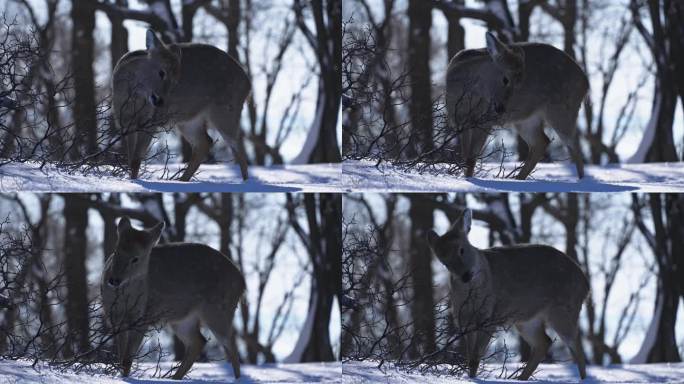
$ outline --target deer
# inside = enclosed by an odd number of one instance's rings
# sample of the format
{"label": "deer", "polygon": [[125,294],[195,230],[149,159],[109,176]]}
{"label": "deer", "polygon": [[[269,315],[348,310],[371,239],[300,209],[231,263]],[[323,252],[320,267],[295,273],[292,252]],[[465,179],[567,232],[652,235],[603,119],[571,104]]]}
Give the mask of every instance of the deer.
{"label": "deer", "polygon": [[225,255],[207,245],[190,243],[170,243],[157,245],[164,227],[163,221],[152,227],[138,230],[133,227],[129,218],[124,215],[117,225],[117,243],[114,251],[106,260],[101,283],[101,292],[105,317],[112,328],[119,362],[123,377],[129,376],[133,360],[137,356],[146,331],[153,325],[169,326],[185,347],[184,358],[172,378],[179,380],[184,377],[200,354],[207,341],[200,331],[202,325],[210,330],[219,343],[223,346],[236,378],[240,378],[240,366],[237,352],[232,348],[231,341],[234,332],[232,324],[236,307],[246,291],[245,280],[239,268]]}
{"label": "deer", "polygon": [[466,177],[473,177],[477,159],[481,157],[487,140],[492,134],[495,126],[513,125],[517,134],[528,144],[529,152],[516,178],[522,180],[526,179],[544,155],[550,140],[544,132],[544,123],[550,125],[568,149],[580,179],[584,176],[584,166],[576,123],[580,107],[588,92],[589,82],[585,73],[568,54],[550,45],[539,43],[520,43],[504,44],[492,32],[486,32],[486,49],[468,49],[458,52],[449,62],[446,73],[446,108],[448,116],[447,123],[450,130],[457,133]]}
{"label": "deer", "polygon": [[158,127],[167,124],[175,128],[191,146],[192,154],[180,180],[189,181],[206,158],[213,143],[207,132],[208,126],[216,129],[231,149],[240,169],[243,181],[248,179],[248,163],[240,123],[242,107],[251,92],[250,79],[238,61],[223,51],[211,45],[195,43],[163,44],[152,29],[146,31],[146,50],[131,51],[122,56],[114,68],[112,78],[112,97],[113,119],[120,131],[126,146],[131,179],[138,178],[140,167]]}
{"label": "deer", "polygon": [[579,335],[578,320],[582,304],[589,291],[589,282],[577,263],[560,251],[547,245],[525,244],[479,249],[470,244],[468,237],[471,227],[472,211],[466,208],[458,216],[446,233],[440,237],[434,230],[427,231],[427,241],[430,251],[448,270],[450,287],[449,298],[455,324],[463,334],[464,355],[470,377],[475,377],[490,341],[497,329],[514,326],[522,337],[531,347],[531,356],[517,379],[528,380],[546,355],[552,341],[546,333],[547,328],[553,329],[570,351],[577,365],[581,379],[586,377],[585,359]]}

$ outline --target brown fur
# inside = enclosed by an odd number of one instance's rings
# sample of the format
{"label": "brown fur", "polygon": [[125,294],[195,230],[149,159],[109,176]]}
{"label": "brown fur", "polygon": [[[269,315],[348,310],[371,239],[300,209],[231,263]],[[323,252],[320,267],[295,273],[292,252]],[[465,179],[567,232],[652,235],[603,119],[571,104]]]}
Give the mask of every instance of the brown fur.
{"label": "brown fur", "polygon": [[453,315],[458,327],[465,331],[464,344],[469,367],[469,374],[474,377],[490,340],[497,328],[514,325],[521,335],[532,347],[531,356],[518,379],[527,380],[545,356],[551,342],[545,332],[546,327],[554,329],[570,350],[577,363],[581,379],[586,376],[584,353],[580,343],[577,323],[582,304],[589,291],[589,282],[577,263],[561,252],[549,246],[528,244],[493,248],[480,250],[470,244],[467,237],[470,227],[470,214],[468,210],[453,225],[449,231],[441,237],[432,231],[427,236],[432,252],[450,271],[450,297]]}
{"label": "brown fur", "polygon": [[152,31],[148,31],[148,50],[129,52],[120,59],[115,68],[112,78],[114,118],[126,141],[132,178],[137,178],[140,166],[159,125],[168,124],[177,128],[180,133],[192,146],[192,158],[180,179],[186,181],[190,179],[207,156],[212,144],[206,132],[209,127],[214,127],[231,148],[244,180],[248,178],[247,161],[240,124],[242,107],[250,92],[250,80],[241,65],[226,53],[210,45],[190,43],[164,45]]}
{"label": "brown fur", "polygon": [[137,353],[146,330],[154,324],[170,325],[174,334],[182,341],[186,351],[183,362],[174,375],[174,379],[182,379],[198,357],[206,342],[200,331],[200,326],[208,327],[224,348],[232,365],[236,378],[240,377],[239,361],[231,343],[233,329],[232,322],[238,302],[245,292],[246,284],[238,267],[226,256],[206,245],[186,243],[175,243],[156,246],[163,224],[147,230],[134,230],[128,218],[124,217],[118,224],[119,239],[114,254],[107,259],[101,285],[104,310],[115,333],[118,353],[124,376],[129,374],[133,359]]}
{"label": "brown fur", "polygon": [[543,155],[550,141],[543,131],[544,123],[550,124],[569,149],[579,177],[583,177],[583,161],[579,145],[576,121],[579,109],[589,89],[588,79],[580,67],[566,54],[550,45],[535,43],[515,43],[506,46],[488,32],[488,49],[462,50],[451,59],[446,76],[447,88],[446,92],[448,121],[451,129],[462,131],[459,137],[463,159],[466,164],[466,176],[473,176],[475,161],[480,155],[488,137],[492,132],[492,127],[511,123],[530,148],[529,154],[518,176],[519,180],[527,178]]}

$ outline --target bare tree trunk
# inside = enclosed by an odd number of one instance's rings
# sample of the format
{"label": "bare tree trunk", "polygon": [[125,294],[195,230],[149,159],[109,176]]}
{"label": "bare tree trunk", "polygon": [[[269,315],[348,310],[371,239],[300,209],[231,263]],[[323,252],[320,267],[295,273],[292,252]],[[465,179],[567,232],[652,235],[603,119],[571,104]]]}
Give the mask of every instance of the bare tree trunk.
{"label": "bare tree trunk", "polygon": [[[448,52],[447,59],[448,63],[454,55],[465,48],[465,31],[461,23],[461,18],[455,15],[450,17],[446,14],[448,22],[448,31],[447,52]],[[464,1],[460,0],[458,2],[462,5]]]}
{"label": "bare tree trunk", "polygon": [[408,39],[408,60],[411,88],[411,94],[409,108],[411,119],[411,128],[413,135],[412,145],[408,149],[408,156],[413,157],[420,153],[431,150],[433,146],[432,133],[433,126],[432,115],[432,102],[430,68],[430,30],[432,22],[431,12],[433,7],[429,2],[421,0],[409,0],[408,11],[409,24]]}
{"label": "bare tree trunk", "polygon": [[241,16],[241,8],[239,0],[228,0],[228,14],[226,26],[228,31],[228,54],[234,58],[239,61],[239,56],[237,48],[239,44],[239,24]]}
{"label": "bare tree trunk", "polygon": [[311,305],[315,305],[316,311],[314,323],[314,328],[302,358],[301,362],[320,361],[331,361],[335,360],[332,350],[329,329],[333,300],[335,296],[339,295],[341,286],[341,208],[341,196],[336,194],[319,194],[318,199],[318,205],[320,224],[316,224],[316,207],[314,195],[309,194],[305,195],[305,204],[312,243],[318,239],[320,252],[314,262],[314,283],[311,287],[317,291],[312,293]]}
{"label": "bare tree trunk", "polygon": [[429,200],[422,196],[410,197],[410,205],[409,215],[411,222],[410,253],[408,263],[413,281],[413,295],[411,303],[411,314],[414,324],[414,335],[410,351],[414,357],[430,353],[436,349],[435,336],[434,300],[432,279],[433,273],[431,266],[431,253],[428,246],[426,237],[427,231],[433,228],[433,207]]}
{"label": "bare tree trunk", "polygon": [[97,152],[97,130],[94,73],[93,67],[94,59],[94,43],[93,32],[95,25],[95,11],[89,0],[73,0],[71,14],[73,24],[72,29],[71,65],[74,84],[75,97],[73,107],[75,125],[74,128],[78,143],[83,143],[81,138],[85,138],[85,147],[77,146],[71,156],[77,158],[82,155]]}
{"label": "bare tree trunk", "polygon": [[678,196],[673,196],[657,194],[649,194],[648,199],[654,229],[653,233],[645,224],[642,217],[642,204],[637,196],[633,194],[633,208],[638,228],[644,235],[653,253],[658,267],[657,274],[658,280],[654,314],[646,336],[637,355],[632,359],[632,363],[681,362],[675,335],[676,318],[681,292],[681,283],[678,279],[681,267],[678,263],[682,261],[682,254],[676,255],[672,251],[683,249],[683,241],[681,237],[677,238],[676,234],[681,233],[682,213],[677,211],[684,206]]}
{"label": "bare tree trunk", "polygon": [[678,1],[669,1],[669,5],[665,15],[667,33],[669,37],[672,61],[674,65],[674,74],[683,111],[684,111],[684,23],[681,22],[684,20],[684,4]]}
{"label": "bare tree trunk", "polygon": [[290,223],[302,241],[306,244],[313,267],[312,281],[307,320],[297,343],[288,361],[295,362],[332,361],[336,360],[332,350],[329,328],[333,303],[335,296],[339,298],[341,287],[341,249],[342,245],[341,234],[342,203],[340,194],[304,194],[304,205],[308,226],[308,234],[297,221],[291,196],[288,196],[288,207]]}
{"label": "bare tree trunk", "polygon": [[86,276],[86,263],[87,241],[86,231],[88,224],[88,207],[84,202],[84,198],[71,194],[63,194],[64,204],[64,266],[67,291],[66,312],[68,331],[65,353],[66,357],[89,350],[89,344],[88,335],[89,331],[88,314],[88,290]]}
{"label": "bare tree trunk", "polygon": [[[113,13],[108,15],[111,23],[111,41],[110,45],[111,61],[111,68],[114,69],[119,59],[129,50],[128,45],[128,33],[127,29],[123,24],[124,18]],[[125,6],[126,0],[116,0],[116,5],[121,7]]]}
{"label": "bare tree trunk", "polygon": [[317,131],[316,141],[311,152],[301,152],[295,161],[301,163],[314,163],[327,162],[336,163],[341,161],[340,148],[337,141],[337,125],[341,99],[341,73],[340,68],[342,48],[341,18],[342,8],[342,0],[315,1],[310,3],[311,10],[316,28],[315,33],[309,29],[303,15],[304,6],[300,0],[295,0],[294,5],[298,26],[307,39],[311,47],[315,50],[320,70],[320,76],[318,88],[318,97],[314,121],[308,139],[312,139]]}
{"label": "bare tree trunk", "polygon": [[[671,251],[670,243],[681,243],[681,239],[672,238],[668,235],[669,213],[676,214],[671,211],[672,205],[672,198],[665,197],[665,210],[663,210],[663,196],[659,194],[650,194],[649,200],[655,231],[656,248],[657,250],[656,257],[658,265],[658,294],[656,300],[656,306],[661,308],[656,340],[648,353],[647,363],[666,362],[677,362],[681,361],[675,336],[676,319],[679,302],[679,286],[677,278],[677,272],[678,266]],[[663,218],[663,213],[668,214],[667,219]]]}

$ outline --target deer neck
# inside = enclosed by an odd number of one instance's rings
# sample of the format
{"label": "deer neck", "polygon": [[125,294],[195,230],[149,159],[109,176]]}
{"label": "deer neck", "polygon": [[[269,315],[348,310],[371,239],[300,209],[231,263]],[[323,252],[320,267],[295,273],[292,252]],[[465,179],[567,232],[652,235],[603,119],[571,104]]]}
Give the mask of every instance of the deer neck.
{"label": "deer neck", "polygon": [[469,246],[477,252],[476,262],[474,266],[472,271],[474,275],[473,280],[478,282],[482,286],[489,286],[489,282],[491,281],[491,272],[489,264],[484,254],[480,250],[470,244]]}

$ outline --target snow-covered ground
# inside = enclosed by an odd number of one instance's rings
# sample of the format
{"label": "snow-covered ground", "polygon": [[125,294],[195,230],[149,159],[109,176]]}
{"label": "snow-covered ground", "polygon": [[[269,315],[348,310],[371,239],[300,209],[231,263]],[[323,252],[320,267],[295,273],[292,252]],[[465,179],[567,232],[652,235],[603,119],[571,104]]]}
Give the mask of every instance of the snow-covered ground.
{"label": "snow-covered ground", "polygon": [[[611,164],[604,166],[589,165],[585,167],[585,177],[579,181],[576,175],[575,166],[569,163],[539,163],[529,179],[522,181],[496,177],[501,164],[486,164],[483,168],[490,170],[482,172],[482,176],[471,178],[441,174],[421,173],[414,171],[406,172],[384,163],[376,167],[376,163],[371,161],[344,161],[342,167],[342,183],[347,191],[410,192],[445,192],[449,191],[470,192],[684,192],[684,163]],[[504,169],[509,170],[515,169],[516,163],[504,163]]]}
{"label": "snow-covered ground", "polygon": [[[666,364],[617,365],[605,367],[593,366],[587,366],[587,379],[580,381],[576,366],[572,364],[541,364],[530,382],[539,383],[581,383],[585,384],[598,383],[684,383],[684,363]],[[488,377],[479,377],[475,379],[469,379],[465,377],[456,377],[431,375],[418,373],[408,373],[400,371],[390,365],[385,365],[381,371],[375,362],[351,363],[344,362],[343,367],[343,383],[391,383],[395,384],[414,383],[436,384],[449,383],[506,383],[521,382],[513,379],[503,379],[497,378],[502,366],[492,365],[487,367],[491,372]],[[511,364],[508,373],[517,368],[517,364]]]}
{"label": "snow-covered ground", "polygon": [[[31,383],[54,384],[74,384],[155,383],[245,383],[314,383],[323,382],[328,383],[341,382],[342,367],[340,362],[326,363],[284,364],[241,365],[241,378],[236,381],[229,364],[225,363],[195,363],[192,369],[183,381],[167,379],[151,378],[155,364],[141,364],[141,370],[147,368],[149,373],[144,372],[135,373],[129,378],[116,377],[90,373],[80,373],[60,372],[43,365],[38,365],[36,369],[31,368],[31,362],[25,361],[0,361],[0,384],[18,384]],[[161,366],[166,372],[174,363],[161,363]]]}
{"label": "snow-covered ground", "polygon": [[[316,164],[271,166],[267,167],[257,166],[249,166],[250,178],[243,182],[236,164],[202,164],[191,182],[183,182],[176,180],[163,180],[164,165],[148,166],[147,171],[140,179],[132,180],[122,177],[115,177],[106,171],[94,172],[84,175],[80,172],[65,173],[49,165],[40,170],[37,163],[11,164],[0,166],[0,192],[28,191],[33,192],[336,192],[340,192],[341,164]],[[183,164],[168,164],[167,173],[174,174]]]}

